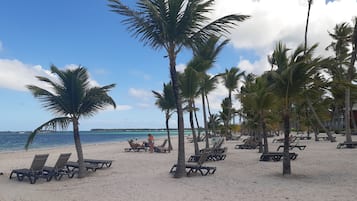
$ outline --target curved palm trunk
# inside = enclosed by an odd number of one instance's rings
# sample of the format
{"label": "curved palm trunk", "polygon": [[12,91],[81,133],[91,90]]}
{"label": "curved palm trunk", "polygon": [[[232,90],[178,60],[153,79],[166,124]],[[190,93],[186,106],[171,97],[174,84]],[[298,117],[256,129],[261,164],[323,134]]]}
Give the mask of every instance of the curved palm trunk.
{"label": "curved palm trunk", "polygon": [[209,148],[208,132],[207,118],[206,109],[205,98],[205,94],[206,93],[202,92],[201,97],[202,97],[202,101],[203,115],[204,122],[205,138],[205,147],[208,148]]}
{"label": "curved palm trunk", "polygon": [[308,96],[305,96],[306,99],[309,107],[311,110],[315,119],[321,128],[325,131],[328,136],[329,140],[332,142],[336,142],[335,137],[334,139],[330,131],[327,129],[326,128],[321,121],[316,112],[315,109],[314,109],[310,99]]}
{"label": "curved palm trunk", "polygon": [[314,0],[308,0],[308,9],[306,22],[305,31],[305,36],[304,49],[304,53],[306,52],[307,46],[307,36],[308,28],[310,13],[312,2]]}
{"label": "curved palm trunk", "polygon": [[198,131],[197,140],[198,142],[201,141],[201,132],[199,124],[196,110],[196,106],[194,100],[193,101],[193,109],[194,109],[193,111],[195,119],[196,124]]}
{"label": "curved palm trunk", "polygon": [[283,160],[283,175],[290,175],[291,173],[291,165],[289,152],[289,148],[290,140],[289,142],[290,126],[290,120],[289,113],[286,111],[284,111],[283,122],[284,120],[284,143]]}
{"label": "curved palm trunk", "polygon": [[[207,93],[205,96],[207,102],[207,106],[208,112],[210,117],[212,117],[212,113],[211,112],[209,103]],[[216,133],[216,129],[214,124],[211,126],[213,126],[212,131],[215,135]],[[207,144],[206,145],[207,147]],[[208,146],[209,148],[209,145]]]}
{"label": "curved palm trunk", "polygon": [[84,161],[82,148],[80,139],[79,130],[79,126],[78,119],[74,118],[72,118],[73,124],[73,130],[75,146],[77,154],[79,166],[78,178],[83,178],[86,174],[86,169],[84,165]]}
{"label": "curved palm trunk", "polygon": [[170,74],[173,88],[173,90],[176,102],[178,123],[178,155],[177,166],[176,171],[174,175],[175,178],[180,178],[185,175],[185,159],[184,138],[184,126],[183,113],[181,96],[179,94],[179,90],[177,74],[176,67],[176,57],[175,48],[174,44],[171,44],[169,51]]}
{"label": "curved palm trunk", "polygon": [[193,139],[194,148],[195,152],[195,155],[198,155],[199,153],[198,141],[195,130],[193,118],[193,113],[191,105],[192,107],[192,103],[190,103],[191,111],[190,109],[189,116],[190,123]]}
{"label": "curved palm trunk", "polygon": [[172,149],[173,150],[171,142],[170,134],[169,123],[170,115],[168,111],[166,113],[166,119],[165,123],[167,132],[168,146],[169,153]]}

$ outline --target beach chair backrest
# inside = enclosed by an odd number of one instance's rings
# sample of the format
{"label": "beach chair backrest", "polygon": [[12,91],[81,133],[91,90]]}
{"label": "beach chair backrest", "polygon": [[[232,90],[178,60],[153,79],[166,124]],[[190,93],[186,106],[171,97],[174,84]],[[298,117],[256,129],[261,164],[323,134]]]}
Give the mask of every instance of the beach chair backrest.
{"label": "beach chair backrest", "polygon": [[36,154],[32,162],[30,169],[34,171],[38,171],[43,169],[44,166],[49,155],[50,154],[38,154],[37,156]]}
{"label": "beach chair backrest", "polygon": [[206,151],[202,153],[198,161],[197,160],[197,164],[201,166],[207,159],[209,152],[206,152]]}
{"label": "beach chair backrest", "polygon": [[67,162],[71,155],[71,153],[64,153],[60,154],[60,155],[55,165],[56,170],[57,169],[61,169],[64,168]]}
{"label": "beach chair backrest", "polygon": [[215,149],[219,149],[222,145],[224,141],[223,137],[222,139],[221,137],[217,142],[215,146],[214,147]]}
{"label": "beach chair backrest", "polygon": [[166,138],[163,143],[160,147],[165,147],[166,144],[168,140]]}

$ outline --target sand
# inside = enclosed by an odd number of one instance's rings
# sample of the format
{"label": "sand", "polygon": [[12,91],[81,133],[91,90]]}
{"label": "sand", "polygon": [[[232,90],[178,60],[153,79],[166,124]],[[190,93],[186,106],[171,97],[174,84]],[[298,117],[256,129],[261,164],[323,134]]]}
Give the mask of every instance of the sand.
{"label": "sand", "polygon": [[[289,200],[304,201],[348,201],[357,200],[357,149],[336,149],[336,143],[322,141],[318,142],[311,140],[301,140],[299,144],[307,144],[307,149],[294,151],[299,154],[297,159],[291,162],[292,168],[292,176],[282,176],[282,162],[260,162],[258,150],[240,150],[234,149],[234,145],[241,143],[240,141],[227,141],[222,145],[228,147],[227,157],[224,161],[207,162],[207,165],[216,166],[217,170],[214,175],[204,176],[197,175],[175,179],[169,173],[170,168],[177,160],[177,139],[173,139],[174,149],[171,153],[151,153],[147,152],[133,153],[124,152],[124,148],[129,147],[127,142],[108,143],[83,146],[85,158],[106,159],[114,160],[113,165],[109,168],[98,170],[81,179],[76,178],[70,179],[65,177],[58,181],[53,180],[48,182],[42,179],[38,180],[35,184],[31,184],[27,181],[18,182],[16,178],[9,180],[9,174],[12,169],[29,167],[35,154],[44,153],[50,154],[46,165],[53,166],[60,153],[69,152],[73,153],[70,160],[76,160],[76,154],[74,146],[48,149],[0,153],[0,171],[4,173],[0,178],[0,201],[145,201],[149,200],[154,201],[166,200],[173,201],[193,200],[218,201],[252,201],[256,200],[273,201]],[[186,143],[186,159],[193,153],[193,144]],[[270,149],[274,151],[279,144],[270,143]],[[346,138],[337,135],[337,141],[342,142]],[[158,139],[156,143],[160,145],[163,139]]]}

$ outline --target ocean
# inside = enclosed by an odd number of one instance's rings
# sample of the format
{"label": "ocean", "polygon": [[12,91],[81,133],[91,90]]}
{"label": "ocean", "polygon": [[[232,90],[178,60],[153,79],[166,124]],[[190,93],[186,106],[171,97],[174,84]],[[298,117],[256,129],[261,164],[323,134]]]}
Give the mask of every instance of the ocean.
{"label": "ocean", "polygon": [[[147,134],[150,133],[154,135],[154,137],[163,137],[167,135],[166,130],[123,130],[113,131],[98,130],[94,131],[80,131],[81,144],[91,144],[107,142],[126,141],[130,139],[136,139],[140,141],[143,141],[147,139]],[[44,132],[36,135],[36,136],[29,148],[29,149],[44,148],[52,148],[62,146],[70,145],[74,145],[73,132],[71,131],[63,131],[61,132]],[[25,144],[30,133],[28,132],[0,132],[0,152],[25,150],[24,149]],[[170,135],[176,136],[178,131],[171,130]]]}

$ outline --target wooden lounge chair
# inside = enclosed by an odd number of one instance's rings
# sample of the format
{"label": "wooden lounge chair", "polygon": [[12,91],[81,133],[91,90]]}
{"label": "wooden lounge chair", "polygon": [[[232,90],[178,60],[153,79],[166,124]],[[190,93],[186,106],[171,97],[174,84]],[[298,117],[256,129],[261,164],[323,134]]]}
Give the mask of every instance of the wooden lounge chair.
{"label": "wooden lounge chair", "polygon": [[13,174],[16,174],[17,179],[20,181],[22,181],[27,176],[31,184],[34,184],[38,178],[43,177],[43,169],[49,154],[38,154],[40,155],[35,155],[30,168],[28,170],[27,168],[19,169],[12,170],[12,171],[10,174],[9,179],[11,179]]}
{"label": "wooden lounge chair", "polygon": [[84,162],[87,163],[96,165],[99,168],[97,169],[102,169],[104,166],[108,168],[111,167],[113,161],[111,160],[106,160],[90,159],[84,159]]}
{"label": "wooden lounge chair", "polygon": [[130,146],[130,148],[125,148],[124,151],[126,152],[130,152],[132,151],[136,152],[145,151],[145,153],[148,149],[149,148],[145,146],[134,142],[133,140],[128,140],[128,142]]}
{"label": "wooden lounge chair", "polygon": [[56,180],[60,180],[61,179],[63,175],[67,175],[70,178],[72,178],[74,174],[73,172],[68,170],[68,168],[66,168],[66,164],[71,155],[71,153],[61,153],[54,167],[45,166],[43,169],[44,172],[44,176],[45,174],[47,179],[49,182],[52,178],[53,176]]}
{"label": "wooden lounge chair", "polygon": [[[200,172],[199,173],[203,176],[205,176],[210,174],[214,174],[216,170],[216,167],[207,166],[203,166],[203,163],[207,160],[208,154],[207,152],[204,152],[200,157],[198,161],[194,163],[192,162],[187,162],[185,165],[186,175],[189,176],[194,173]],[[177,164],[174,164],[170,170],[171,175],[172,174],[175,173],[177,166]]]}
{"label": "wooden lounge chair", "polygon": [[[283,152],[270,152],[266,153],[263,153],[260,157],[260,161],[271,161],[269,160],[276,161],[280,161],[283,156]],[[291,160],[295,160],[297,157],[299,155],[293,152],[291,152],[289,153],[290,157]]]}

